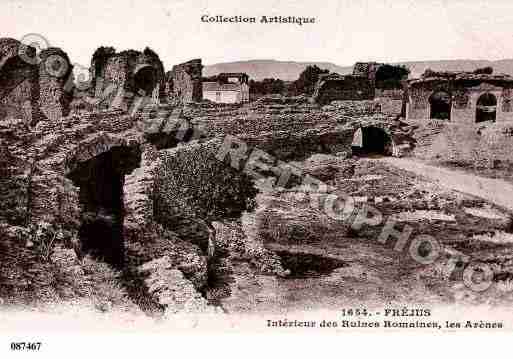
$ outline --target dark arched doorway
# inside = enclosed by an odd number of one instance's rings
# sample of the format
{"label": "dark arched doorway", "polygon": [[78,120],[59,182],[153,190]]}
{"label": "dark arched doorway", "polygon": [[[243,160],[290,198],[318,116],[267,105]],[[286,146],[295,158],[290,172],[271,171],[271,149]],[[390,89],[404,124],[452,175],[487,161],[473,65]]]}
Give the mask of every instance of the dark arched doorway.
{"label": "dark arched doorway", "polygon": [[356,131],[353,137],[352,148],[352,153],[359,156],[374,155],[392,155],[392,142],[390,137],[383,129],[376,127],[370,126],[360,128]]}
{"label": "dark arched doorway", "polygon": [[488,121],[492,121],[495,122],[496,120],[497,104],[497,100],[496,96],[490,93],[485,93],[479,97],[476,107],[476,123]]}
{"label": "dark arched doorway", "polygon": [[144,91],[144,95],[149,96],[152,94],[153,90],[156,86],[156,76],[154,68],[148,65],[143,67],[139,69],[135,72],[134,81],[135,89],[137,92]]}
{"label": "dark arched doorway", "polygon": [[81,252],[104,260],[108,263],[119,268],[124,265],[124,250],[123,227],[124,215],[123,194],[124,176],[140,164],[140,152],[138,148],[123,147],[119,146],[111,149],[79,164],[68,176],[80,190],[79,197],[81,208],[81,224],[79,230],[79,236],[81,247]]}
{"label": "dark arched doorway", "polygon": [[448,92],[442,91],[437,91],[432,94],[429,99],[430,107],[430,118],[433,119],[450,120],[451,112],[451,96]]}

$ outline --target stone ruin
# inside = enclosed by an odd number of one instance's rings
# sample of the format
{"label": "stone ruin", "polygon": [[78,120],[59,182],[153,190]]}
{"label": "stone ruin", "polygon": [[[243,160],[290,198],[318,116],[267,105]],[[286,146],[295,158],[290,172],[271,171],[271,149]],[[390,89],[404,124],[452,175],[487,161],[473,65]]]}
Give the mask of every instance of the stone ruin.
{"label": "stone ruin", "polygon": [[332,101],[365,100],[374,99],[376,91],[375,85],[376,77],[376,73],[383,64],[374,62],[357,62],[353,68],[353,73],[348,75],[342,75],[335,73],[321,75],[315,87],[312,99],[315,102],[323,105],[328,104]]}
{"label": "stone ruin", "polygon": [[90,94],[101,101],[98,107],[103,108],[121,109],[127,110],[133,101],[135,96],[145,96],[150,97],[152,102],[157,104],[163,96],[164,90],[164,68],[162,63],[157,54],[147,47],[143,52],[132,50],[128,50],[117,52],[111,47],[99,47],[93,55],[91,66],[92,81],[90,85]]}
{"label": "stone ruin", "polygon": [[[103,100],[79,113],[68,114],[70,106],[70,92],[66,91],[66,81],[72,72],[68,56],[60,49],[49,49],[39,54],[45,66],[27,64],[17,56],[20,44],[13,40],[1,42],[0,89],[8,95],[2,110],[9,112],[0,120],[0,182],[6,190],[0,196],[0,231],[9,241],[5,249],[9,258],[15,258],[20,253],[26,254],[38,276],[30,279],[42,283],[52,269],[50,263],[37,262],[31,258],[47,241],[37,239],[34,233],[42,226],[54,228],[50,238],[58,238],[58,246],[78,246],[77,254],[93,254],[120,269],[129,262],[132,267],[160,259],[183,276],[182,280],[199,292],[206,287],[209,270],[205,244],[209,231],[193,217],[158,209],[158,205],[169,207],[171,202],[194,208],[179,195],[186,186],[173,186],[178,176],[175,162],[182,158],[186,160],[181,165],[191,169],[207,167],[203,177],[188,176],[184,181],[201,181],[200,189],[206,188],[205,183],[233,187],[234,176],[217,168],[222,166],[203,155],[203,145],[217,151],[219,139],[230,133],[282,160],[295,160],[300,152],[302,157],[319,152],[335,153],[341,151],[386,152],[397,143],[389,119],[366,120],[348,124],[346,118],[363,106],[360,102],[350,106],[346,116],[333,104],[333,113],[302,100],[293,105],[258,102],[250,110],[262,117],[238,121],[228,116],[224,121],[209,121],[204,132],[206,137],[218,137],[215,142],[189,144],[181,146],[166,144],[175,134],[166,130],[180,125],[182,106],[175,119],[168,116],[151,139],[140,125],[143,114],[127,112],[134,95],[149,95],[156,105],[168,95],[179,97],[181,103],[201,101],[201,60],[195,60],[174,67],[164,82],[164,69],[157,55],[148,49],[141,52],[132,50],[117,52],[111,48],[99,48],[91,62],[92,83],[88,91],[94,98]],[[67,64],[69,70],[58,76],[59,63],[52,67],[52,59]],[[188,106],[207,106],[216,116],[221,112],[213,104],[192,104]],[[369,138],[379,138],[383,146],[369,148]],[[18,279],[8,279],[10,287],[32,289],[19,284]],[[362,140],[358,147],[352,139],[360,127]],[[13,264],[22,279],[32,276]],[[229,193],[225,188],[213,188],[214,193]],[[46,117],[63,119],[59,121],[38,121]],[[15,80],[23,77],[21,90]],[[206,200],[211,199],[210,192],[203,191]],[[320,121],[326,121],[326,127],[319,128]],[[369,83],[364,76],[355,78]],[[269,114],[277,115],[274,119],[266,118]],[[116,91],[105,91],[112,86]],[[207,170],[215,164],[216,170]],[[369,113],[367,107],[360,112]],[[189,116],[197,120],[202,116]],[[350,91],[359,91],[355,86]]]}
{"label": "stone ruin", "polygon": [[49,48],[36,55],[36,50],[29,46],[24,45],[15,39],[1,38],[0,43],[0,119],[22,119],[26,122],[32,124],[44,119],[55,120],[68,114],[72,97],[72,66],[67,55],[63,50],[56,48]]}
{"label": "stone ruin", "polygon": [[166,92],[169,98],[177,100],[182,103],[198,102],[202,101],[202,67],[201,59],[194,59],[187,62],[173,66],[172,70],[166,74]]}
{"label": "stone ruin", "polygon": [[374,98],[375,90],[373,82],[366,77],[355,75],[341,75],[334,73],[325,75],[321,75],[315,87],[312,98],[314,102],[324,105],[337,100],[341,101],[348,100],[369,100]]}
{"label": "stone ruin", "polygon": [[70,60],[66,53],[62,50],[57,48],[49,48],[42,51],[39,55],[41,60],[39,67],[39,87],[40,91],[39,102],[39,107],[44,116],[50,119],[58,119],[68,114],[70,109],[70,105],[73,96],[72,89],[72,68]]}
{"label": "stone ruin", "polygon": [[479,74],[464,72],[454,72],[438,73],[434,72],[423,78],[408,80],[407,85],[407,95],[405,99],[406,115],[407,120],[417,120],[436,119],[469,124],[489,121],[494,122],[499,122],[513,119],[513,77],[506,75]]}

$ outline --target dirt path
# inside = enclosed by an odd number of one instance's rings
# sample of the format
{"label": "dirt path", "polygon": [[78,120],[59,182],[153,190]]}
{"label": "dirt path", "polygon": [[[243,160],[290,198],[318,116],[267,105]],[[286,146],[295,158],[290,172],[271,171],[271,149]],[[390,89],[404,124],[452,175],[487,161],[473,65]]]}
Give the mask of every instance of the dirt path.
{"label": "dirt path", "polygon": [[425,164],[419,162],[411,159],[387,157],[379,160],[404,170],[409,171],[424,177],[445,187],[481,198],[503,208],[513,211],[513,184],[507,182],[503,180],[486,178],[469,174],[456,170],[443,168]]}

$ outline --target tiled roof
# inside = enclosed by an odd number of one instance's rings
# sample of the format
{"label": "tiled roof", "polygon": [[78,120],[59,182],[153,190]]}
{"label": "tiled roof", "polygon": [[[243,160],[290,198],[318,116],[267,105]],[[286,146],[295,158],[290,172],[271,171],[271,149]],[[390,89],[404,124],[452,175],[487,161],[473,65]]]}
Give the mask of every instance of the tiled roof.
{"label": "tiled roof", "polygon": [[238,91],[242,90],[240,84],[226,83],[228,84],[221,84],[217,82],[203,82],[202,85],[203,91]]}

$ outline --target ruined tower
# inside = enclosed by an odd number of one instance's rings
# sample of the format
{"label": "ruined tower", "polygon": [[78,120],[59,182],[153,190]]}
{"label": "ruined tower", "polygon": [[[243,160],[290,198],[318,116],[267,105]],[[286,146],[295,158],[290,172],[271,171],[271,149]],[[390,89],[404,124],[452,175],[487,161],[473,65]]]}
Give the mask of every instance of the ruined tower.
{"label": "ruined tower", "polygon": [[38,88],[38,69],[34,62],[36,52],[34,48],[22,45],[19,41],[11,38],[0,38],[0,120],[10,118],[21,119],[29,123],[37,118],[39,93]]}
{"label": "ruined tower", "polygon": [[69,106],[72,99],[72,66],[68,56],[64,51],[58,48],[49,48],[42,51],[39,56],[41,60],[39,64],[39,106],[42,113],[48,120],[56,120],[69,114]]}
{"label": "ruined tower", "polygon": [[202,100],[202,67],[201,59],[194,59],[187,62],[173,66],[172,70],[166,74],[166,91],[169,97],[176,97],[181,103],[198,102]]}
{"label": "ruined tower", "polygon": [[72,67],[67,54],[59,48],[52,48],[44,49],[37,56],[34,48],[25,45],[14,39],[5,38],[0,40],[0,119],[9,118],[21,119],[32,124],[40,120],[55,120],[67,115],[69,111],[69,104],[71,100],[73,86]]}
{"label": "ruined tower", "polygon": [[91,62],[92,80],[92,93],[96,98],[101,100],[100,108],[120,108],[126,110],[137,96],[144,96],[150,98],[152,103],[158,103],[163,89],[164,68],[157,54],[147,47],[143,52],[132,50],[128,50],[117,53],[113,47],[101,47],[96,50]]}

